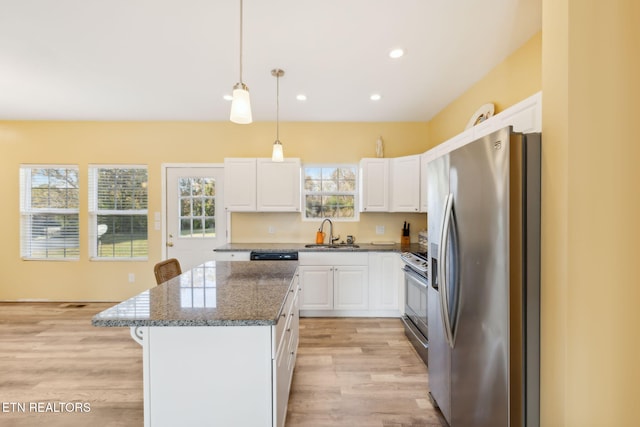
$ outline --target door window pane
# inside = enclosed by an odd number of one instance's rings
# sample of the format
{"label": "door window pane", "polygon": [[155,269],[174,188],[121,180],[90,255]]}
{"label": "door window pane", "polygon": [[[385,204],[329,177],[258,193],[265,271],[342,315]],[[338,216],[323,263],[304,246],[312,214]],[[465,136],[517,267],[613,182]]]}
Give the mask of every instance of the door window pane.
{"label": "door window pane", "polygon": [[178,187],[179,189],[179,236],[185,238],[193,238],[216,237],[215,222],[215,178],[189,177],[183,177],[179,179]]}

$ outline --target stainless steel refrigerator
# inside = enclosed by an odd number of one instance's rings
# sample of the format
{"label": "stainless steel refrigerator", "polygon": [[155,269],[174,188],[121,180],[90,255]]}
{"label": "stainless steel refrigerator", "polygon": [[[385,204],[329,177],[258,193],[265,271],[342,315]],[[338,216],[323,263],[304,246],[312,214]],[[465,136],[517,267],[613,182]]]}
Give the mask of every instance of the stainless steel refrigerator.
{"label": "stainless steel refrigerator", "polygon": [[492,427],[539,426],[540,179],[540,134],[515,134],[509,127],[467,144],[428,163],[428,224],[429,252],[428,320],[430,336],[428,360],[430,394],[451,427]]}

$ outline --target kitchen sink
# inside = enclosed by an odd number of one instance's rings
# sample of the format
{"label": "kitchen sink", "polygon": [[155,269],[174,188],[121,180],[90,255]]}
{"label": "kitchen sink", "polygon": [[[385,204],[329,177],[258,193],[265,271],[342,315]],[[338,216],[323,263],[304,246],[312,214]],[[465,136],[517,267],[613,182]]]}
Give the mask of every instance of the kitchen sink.
{"label": "kitchen sink", "polygon": [[329,249],[350,249],[359,248],[359,245],[355,244],[332,244],[334,245],[328,244],[306,244],[305,247],[308,248]]}

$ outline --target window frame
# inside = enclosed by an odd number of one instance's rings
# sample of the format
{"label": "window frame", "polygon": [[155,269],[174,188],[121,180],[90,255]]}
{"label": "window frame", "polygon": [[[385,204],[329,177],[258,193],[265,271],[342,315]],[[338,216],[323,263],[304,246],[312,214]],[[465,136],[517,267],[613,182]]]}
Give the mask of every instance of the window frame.
{"label": "window frame", "polygon": [[[359,207],[360,201],[360,178],[359,165],[356,163],[311,163],[302,165],[301,182],[301,217],[303,222],[320,222],[327,218],[334,222],[358,222],[360,211]],[[343,192],[337,191],[333,192],[319,191],[318,192],[305,190],[306,170],[307,168],[321,168],[325,169],[334,168],[353,168],[355,177],[354,192]],[[354,217],[320,217],[308,218],[306,215],[306,195],[331,196],[341,196],[345,195],[354,197]]]}
{"label": "window frame", "polygon": [[[148,185],[146,188],[146,209],[98,209],[98,178],[100,169],[144,169],[147,174],[147,186],[149,178],[149,170],[148,165],[140,164],[90,164],[88,168],[88,197],[89,257],[90,261],[147,261],[149,258],[149,206],[148,202],[149,198]],[[100,256],[98,252],[99,243],[98,240],[98,217],[107,215],[118,216],[145,216],[147,220],[146,229],[147,237],[146,241],[147,249],[147,254],[144,256],[124,256],[112,257]]]}
{"label": "window frame", "polygon": [[[81,249],[80,240],[80,197],[81,183],[79,166],[71,164],[21,164],[19,168],[20,178],[19,190],[20,198],[20,256],[22,260],[29,261],[79,261]],[[32,252],[33,243],[30,237],[28,246],[26,236],[32,236],[33,224],[30,219],[37,214],[66,215],[75,215],[77,224],[76,237],[78,243],[77,250],[77,255],[58,257],[48,257],[32,256],[26,252]],[[78,203],[76,208],[35,208],[32,206],[33,174],[33,169],[64,169],[75,170],[77,175],[77,179]]]}

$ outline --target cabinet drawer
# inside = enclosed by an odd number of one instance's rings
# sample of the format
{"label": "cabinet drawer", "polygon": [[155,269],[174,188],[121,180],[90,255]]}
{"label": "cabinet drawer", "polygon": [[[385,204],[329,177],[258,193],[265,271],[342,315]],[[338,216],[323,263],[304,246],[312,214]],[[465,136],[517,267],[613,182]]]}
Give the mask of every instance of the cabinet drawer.
{"label": "cabinet drawer", "polygon": [[215,252],[215,261],[250,261],[250,251],[236,251],[234,252]]}
{"label": "cabinet drawer", "polygon": [[347,265],[368,265],[368,252],[301,252],[299,254],[299,264],[302,266],[324,266]]}
{"label": "cabinet drawer", "polygon": [[285,303],[285,307],[289,307],[288,311],[283,309],[281,314],[275,327],[275,334],[274,351],[276,351],[280,346],[283,339],[283,335],[286,329],[287,325],[290,321],[290,309],[291,305],[290,302],[293,302],[293,298],[289,295]]}
{"label": "cabinet drawer", "polygon": [[298,315],[298,293],[299,287],[295,282],[288,293],[281,313],[275,328],[275,340],[273,350],[274,351],[273,358],[277,352],[278,353],[280,348],[283,344],[283,342],[288,342],[286,334],[291,331],[291,323]]}

